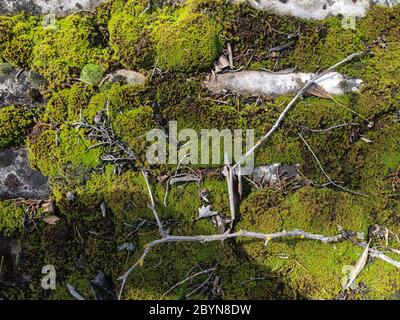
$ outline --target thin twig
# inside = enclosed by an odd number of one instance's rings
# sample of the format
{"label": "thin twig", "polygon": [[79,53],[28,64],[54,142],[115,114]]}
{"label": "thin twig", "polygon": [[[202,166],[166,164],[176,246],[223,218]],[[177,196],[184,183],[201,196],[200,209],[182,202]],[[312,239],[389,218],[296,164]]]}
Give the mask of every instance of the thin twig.
{"label": "thin twig", "polygon": [[369,50],[348,55],[348,57],[332,66],[323,72],[315,75],[312,79],[307,82],[304,86],[289,103],[280,115],[276,122],[270,130],[242,157],[239,160],[233,167],[234,170],[240,165],[244,163],[248,157],[254,153],[274,132],[278,129],[288,113],[301,97],[306,93],[310,86],[316,82],[320,78],[330,72],[334,70],[344,64],[358,57],[365,55]]}
{"label": "thin twig", "polygon": [[202,271],[192,275],[181,281],[177,283],[165,292],[162,296],[163,297],[167,296],[166,295],[177,287],[192,279],[204,274],[211,272],[217,269],[216,267],[213,268],[205,270]]}
{"label": "thin twig", "polygon": [[162,226],[162,224],[157,212],[153,195],[151,189],[148,179],[147,172],[144,172],[143,170],[141,171],[146,183],[150,200],[151,201],[151,205],[149,206],[157,222],[158,228],[159,228],[159,232],[162,238],[166,237],[165,236],[165,232]]}
{"label": "thin twig", "polygon": [[349,234],[345,233],[329,237],[321,235],[308,233],[302,230],[297,229],[292,231],[284,231],[275,233],[267,234],[245,231],[241,231],[234,233],[228,233],[212,235],[186,236],[171,236],[167,235],[163,238],[155,240],[146,245],[145,249],[142,255],[126,272],[126,273],[119,278],[122,282],[119,295],[119,299],[121,299],[125,285],[129,276],[138,266],[142,266],[147,256],[154,247],[160,244],[166,243],[185,242],[198,242],[203,243],[227,240],[232,238],[243,237],[253,238],[268,241],[279,238],[297,237],[320,241],[324,243],[338,242],[345,239]]}
{"label": "thin twig", "polygon": [[331,184],[338,188],[343,190],[344,191],[357,195],[368,197],[368,195],[354,191],[353,191],[342,186],[338,184],[334,181],[331,178],[327,173],[323,167],[320,161],[310,146],[300,133],[298,133],[299,136],[304,143],[312,154],[315,159],[317,162],[320,168],[322,173],[324,174]]}

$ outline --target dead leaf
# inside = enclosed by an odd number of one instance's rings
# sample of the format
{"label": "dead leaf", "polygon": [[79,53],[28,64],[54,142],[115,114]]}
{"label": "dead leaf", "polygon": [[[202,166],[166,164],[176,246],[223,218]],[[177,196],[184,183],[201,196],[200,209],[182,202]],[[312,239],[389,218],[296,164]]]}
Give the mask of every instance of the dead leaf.
{"label": "dead leaf", "polygon": [[103,217],[106,218],[107,214],[107,211],[105,202],[103,201],[100,206],[101,212]]}
{"label": "dead leaf", "polygon": [[52,215],[53,216],[49,216],[42,219],[44,222],[50,225],[56,225],[60,220],[60,218],[56,216]]}
{"label": "dead leaf", "polygon": [[368,242],[368,243],[359,259],[354,267],[352,268],[348,277],[348,280],[344,287],[345,290],[350,288],[353,284],[357,277],[361,272],[364,268],[368,259],[370,242]]}
{"label": "dead leaf", "polygon": [[42,205],[43,211],[43,212],[52,214],[55,213],[55,206],[53,202],[52,201],[48,201],[50,202],[47,202]]}
{"label": "dead leaf", "polygon": [[315,83],[314,83],[310,85],[311,86],[307,89],[307,93],[314,96],[321,98],[327,99],[331,99],[332,97],[332,95],[321,86]]}
{"label": "dead leaf", "polygon": [[361,136],[360,139],[365,142],[368,143],[373,143],[373,141],[363,136]]}
{"label": "dead leaf", "polygon": [[225,225],[224,221],[220,215],[217,215],[213,218],[218,230],[219,235],[220,234],[224,234],[225,232]]}
{"label": "dead leaf", "polygon": [[218,213],[218,212],[211,211],[211,207],[210,205],[208,206],[203,206],[200,208],[199,209],[199,216],[198,218],[200,219],[213,217],[219,214]]}
{"label": "dead leaf", "polygon": [[214,64],[215,68],[215,73],[219,73],[226,69],[226,68],[230,67],[230,63],[227,57],[223,55],[221,55],[217,62]]}

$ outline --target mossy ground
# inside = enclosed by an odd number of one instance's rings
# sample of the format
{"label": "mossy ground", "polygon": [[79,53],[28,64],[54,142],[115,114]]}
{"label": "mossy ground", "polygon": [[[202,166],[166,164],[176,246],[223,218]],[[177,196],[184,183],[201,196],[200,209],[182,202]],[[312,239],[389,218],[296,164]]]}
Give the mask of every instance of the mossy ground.
{"label": "mossy ground", "polygon": [[[87,298],[92,298],[88,282],[99,270],[107,273],[115,280],[142,254],[144,246],[159,237],[148,204],[146,184],[140,173],[132,170],[116,175],[114,165],[103,165],[100,159],[106,148],[91,148],[97,143],[73,124],[82,117],[91,125],[99,114],[107,115],[117,137],[139,155],[146,147],[143,135],[151,128],[166,128],[169,120],[176,120],[179,128],[255,129],[256,138],[260,138],[273,124],[291,97],[273,99],[240,97],[235,95],[211,96],[201,85],[205,74],[228,42],[232,45],[236,68],[277,71],[297,67],[302,71],[314,72],[328,67],[384,35],[386,46],[374,46],[372,54],[345,65],[338,70],[365,81],[360,93],[327,99],[306,97],[298,103],[277,132],[256,154],[256,165],[275,163],[298,164],[309,185],[298,190],[269,188],[260,191],[247,184],[236,228],[262,232],[271,232],[299,228],[326,235],[336,234],[342,229],[368,234],[373,225],[385,226],[393,233],[399,233],[399,187],[389,178],[400,166],[400,129],[398,112],[400,95],[399,24],[400,6],[391,9],[375,7],[366,18],[358,20],[356,30],[343,30],[339,18],[313,22],[256,11],[243,4],[232,5],[225,1],[193,0],[185,6],[155,5],[144,13],[148,1],[114,0],[100,6],[95,13],[78,14],[57,20],[56,29],[43,29],[39,18],[24,16],[0,17],[0,61],[35,70],[48,82],[43,90],[48,99],[46,106],[33,111],[15,105],[0,110],[0,148],[22,145],[26,138],[31,164],[49,177],[61,222],[54,227],[39,221],[34,232],[23,231],[19,222],[23,211],[8,202],[0,202],[0,234],[17,236],[23,245],[19,265],[7,264],[5,272],[18,286],[0,291],[3,298],[24,298],[71,299],[64,285],[68,282]],[[217,265],[223,291],[222,298],[251,299],[334,299],[340,294],[343,267],[355,264],[363,249],[349,243],[327,244],[301,239],[274,241],[265,246],[263,242],[246,239],[239,239],[222,243],[198,244],[165,244],[152,251],[141,268],[135,270],[127,285],[124,297],[128,299],[160,299],[170,287],[187,276],[195,267],[210,268]],[[152,168],[151,183],[162,220],[167,221],[170,232],[177,235],[214,234],[217,228],[208,220],[195,220],[202,202],[199,195],[200,189],[208,189],[211,208],[229,217],[229,207],[226,183],[221,176],[206,177],[201,184],[176,185],[170,188],[164,208],[165,186],[155,182],[158,175],[174,172],[175,167]],[[358,289],[348,295],[352,299],[387,299],[400,290],[400,276],[397,268],[371,258],[357,281]],[[150,77],[145,85],[99,83],[99,76],[122,67],[141,71]],[[56,265],[58,277],[57,291],[49,292],[40,289],[41,267],[47,264]],[[329,186],[317,187],[328,182],[310,151],[298,135],[300,131],[331,178],[352,190],[367,194],[367,198]],[[165,298],[183,299],[191,289],[184,285],[169,293]],[[201,299],[216,298],[208,291],[193,297]],[[132,252],[117,249],[126,243],[134,245]],[[400,247],[394,236],[389,236],[389,247]],[[269,50],[291,42],[287,49],[279,52]],[[339,124],[347,125],[325,132],[316,132]],[[100,208],[103,202],[107,209],[106,218],[102,217]],[[382,245],[381,239],[372,237],[374,246]],[[23,275],[32,276],[30,284],[25,283]],[[131,233],[142,221],[146,221],[138,231]],[[140,157],[138,164],[147,166],[145,159]]]}

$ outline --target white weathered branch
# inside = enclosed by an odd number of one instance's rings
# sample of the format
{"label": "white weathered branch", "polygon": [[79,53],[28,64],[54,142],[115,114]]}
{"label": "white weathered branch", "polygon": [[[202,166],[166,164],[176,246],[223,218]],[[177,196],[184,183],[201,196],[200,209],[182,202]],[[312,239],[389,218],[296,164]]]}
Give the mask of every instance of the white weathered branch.
{"label": "white weathered branch", "polygon": [[162,224],[156,209],[154,198],[151,189],[148,179],[147,172],[146,172],[142,170],[142,174],[145,180],[148,191],[149,196],[151,203],[149,207],[151,210],[152,211],[157,223],[161,237],[165,237],[166,234],[162,226]]}
{"label": "white weathered branch", "polygon": [[[290,231],[285,231],[266,234],[247,231],[242,230],[234,233],[229,233],[214,235],[184,236],[167,236],[161,239],[155,240],[146,245],[144,252],[137,262],[130,267],[125,274],[118,278],[122,283],[119,295],[119,299],[121,299],[124,287],[130,274],[139,266],[142,266],[146,257],[155,246],[165,243],[182,242],[196,242],[205,243],[225,240],[234,238],[243,237],[257,239],[265,241],[267,243],[272,240],[283,238],[295,238],[306,239],[323,242],[324,243],[336,243],[348,239],[353,234],[348,232],[343,232],[340,234],[332,236],[326,236],[307,232],[299,229],[297,229]],[[368,249],[371,256],[378,258],[400,269],[400,262],[394,260],[383,253],[375,249]],[[357,245],[364,247],[363,243]]]}
{"label": "white weathered branch", "polygon": [[327,92],[332,95],[342,95],[348,92],[358,92],[363,80],[351,78],[336,72],[330,72],[321,76],[317,79],[313,73],[274,73],[263,71],[241,71],[239,72],[231,72],[220,74],[216,74],[209,77],[204,83],[206,87],[214,93],[229,92],[237,93],[242,95],[275,97],[297,93],[306,83],[315,78],[314,82],[324,89]]}
{"label": "white weathered branch", "polygon": [[358,58],[364,55],[370,51],[362,51],[360,52],[351,54],[348,57],[332,66],[325,71],[321,73],[316,75],[303,86],[303,87],[289,103],[280,115],[275,123],[269,131],[248,151],[233,167],[235,169],[244,163],[248,157],[252,155],[274,132],[278,129],[288,113],[294,106],[297,102],[318,79],[331,72],[342,65],[356,58]]}

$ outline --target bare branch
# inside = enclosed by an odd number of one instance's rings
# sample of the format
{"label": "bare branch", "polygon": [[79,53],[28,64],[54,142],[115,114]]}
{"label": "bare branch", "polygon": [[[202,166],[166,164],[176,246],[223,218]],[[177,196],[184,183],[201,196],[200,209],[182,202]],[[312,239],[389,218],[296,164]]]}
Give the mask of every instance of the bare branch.
{"label": "bare branch", "polygon": [[[332,236],[326,236],[317,234],[313,234],[300,229],[296,229],[291,231],[285,231],[267,234],[245,231],[242,230],[235,233],[228,233],[216,235],[183,236],[167,236],[164,238],[152,241],[146,246],[142,255],[136,263],[123,275],[117,279],[122,281],[122,283],[119,295],[119,299],[121,299],[124,287],[130,274],[139,266],[142,266],[146,257],[155,246],[165,243],[182,242],[196,242],[205,243],[225,240],[240,237],[244,237],[263,240],[267,243],[271,240],[285,238],[295,238],[306,239],[323,242],[324,243],[335,243],[349,239],[354,233],[344,231],[340,234]],[[394,260],[378,250],[370,248],[368,253],[372,256],[380,259],[400,269],[400,262]],[[365,247],[365,244],[356,244],[361,247]]]}
{"label": "bare branch", "polygon": [[80,300],[85,300],[85,298],[77,292],[75,288],[71,285],[67,283],[67,288],[69,292],[75,299]]}
{"label": "bare branch", "polygon": [[162,238],[166,237],[165,236],[165,232],[162,226],[162,224],[157,212],[153,195],[151,189],[148,179],[147,172],[144,172],[143,170],[141,171],[146,183],[151,204],[149,207],[153,213],[154,216],[157,222],[158,228],[159,228],[159,232]]}
{"label": "bare branch", "polygon": [[192,279],[204,274],[206,274],[216,270],[217,268],[215,267],[210,269],[204,270],[202,271],[192,275],[181,281],[176,284],[166,291],[162,296],[163,297],[164,297],[170,292],[177,287]]}
{"label": "bare branch", "polygon": [[309,81],[303,87],[289,103],[280,115],[276,122],[270,130],[249,150],[233,167],[234,170],[240,165],[244,163],[246,159],[251,155],[272,135],[279,127],[285,118],[288,113],[301,97],[305,94],[312,84],[313,84],[320,78],[326,74],[330,72],[344,64],[358,57],[365,55],[369,50],[351,54],[345,59],[337,63],[329,68],[325,71],[316,75]]}

